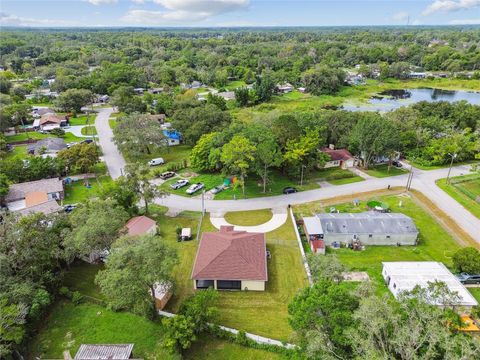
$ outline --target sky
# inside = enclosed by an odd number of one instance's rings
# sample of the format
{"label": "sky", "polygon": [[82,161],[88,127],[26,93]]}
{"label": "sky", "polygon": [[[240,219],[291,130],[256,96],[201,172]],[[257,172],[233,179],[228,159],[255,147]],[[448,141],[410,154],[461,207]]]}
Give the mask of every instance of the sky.
{"label": "sky", "polygon": [[0,26],[52,27],[224,27],[247,26],[343,26],[366,25],[453,25],[480,24],[480,0],[314,0],[148,0],[0,0]]}

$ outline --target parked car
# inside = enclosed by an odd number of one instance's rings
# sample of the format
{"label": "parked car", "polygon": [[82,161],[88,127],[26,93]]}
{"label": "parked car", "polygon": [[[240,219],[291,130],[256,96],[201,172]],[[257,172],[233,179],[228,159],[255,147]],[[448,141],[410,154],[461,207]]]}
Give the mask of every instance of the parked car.
{"label": "parked car", "polygon": [[398,161],[394,161],[393,160],[392,165],[397,168],[402,168],[402,164]]}
{"label": "parked car", "polygon": [[82,144],[88,144],[93,143],[93,139],[86,139],[80,142]]}
{"label": "parked car", "polygon": [[161,173],[159,177],[164,180],[168,179],[175,176],[176,175],[175,172],[169,171],[167,172]]}
{"label": "parked car", "polygon": [[65,212],[68,213],[72,212],[76,207],[76,205],[74,204],[67,204],[69,205],[64,205],[64,207],[63,207]]}
{"label": "parked car", "polygon": [[6,147],[6,151],[9,152],[14,150],[14,146],[10,144],[7,144]]}
{"label": "parked car", "polygon": [[151,166],[156,166],[164,164],[165,162],[163,158],[156,158],[151,160],[147,163]]}
{"label": "parked car", "polygon": [[170,186],[171,188],[175,190],[185,186],[190,183],[188,179],[181,179],[179,180],[178,180]]}
{"label": "parked car", "polygon": [[71,147],[77,144],[77,142],[70,142],[66,144],[67,149],[68,148],[72,148]]}
{"label": "parked car", "polygon": [[218,185],[220,186],[216,186],[209,191],[213,194],[216,194],[224,190],[224,186],[222,185]]}
{"label": "parked car", "polygon": [[461,283],[467,285],[480,284],[480,274],[472,274],[462,273],[457,276]]}
{"label": "parked car", "polygon": [[290,194],[298,192],[298,190],[296,188],[292,187],[285,187],[283,190],[283,194]]}
{"label": "parked car", "polygon": [[192,184],[186,191],[187,194],[193,194],[199,190],[203,188],[204,188],[205,185],[202,183],[195,183],[197,184]]}

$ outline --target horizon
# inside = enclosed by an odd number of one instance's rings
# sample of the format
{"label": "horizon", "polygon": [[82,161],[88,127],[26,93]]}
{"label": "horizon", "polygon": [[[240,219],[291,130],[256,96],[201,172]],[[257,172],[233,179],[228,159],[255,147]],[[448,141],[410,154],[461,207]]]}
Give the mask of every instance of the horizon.
{"label": "horizon", "polygon": [[62,0],[3,0],[0,7],[0,27],[5,28],[9,27],[30,28],[231,28],[320,27],[428,26],[468,26],[480,24],[480,0],[423,0],[415,1],[381,0],[358,1],[350,0],[310,0],[305,1],[281,0],[277,1],[259,0]]}

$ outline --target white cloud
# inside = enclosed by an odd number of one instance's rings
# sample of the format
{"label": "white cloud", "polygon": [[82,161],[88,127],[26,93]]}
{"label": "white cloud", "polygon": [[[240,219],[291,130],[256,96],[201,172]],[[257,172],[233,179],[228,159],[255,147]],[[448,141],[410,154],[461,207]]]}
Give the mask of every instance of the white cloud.
{"label": "white cloud", "polygon": [[87,0],[90,4],[97,5],[104,5],[113,4],[117,3],[118,0]]}
{"label": "white cloud", "polygon": [[451,12],[455,11],[472,9],[480,6],[480,0],[435,0],[432,4],[427,7],[422,13],[424,15],[429,15],[438,12]]}
{"label": "white cloud", "polygon": [[132,0],[133,3],[138,4],[144,4],[145,2],[145,0]]}
{"label": "white cloud", "polygon": [[153,0],[154,3],[162,6],[165,10],[159,11],[152,11],[135,9],[127,12],[121,19],[123,22],[132,23],[156,25],[190,22],[196,22],[205,20],[218,15],[244,9],[249,6],[249,0]]}
{"label": "white cloud", "polygon": [[75,22],[70,21],[49,19],[39,18],[30,18],[22,17],[14,15],[7,14],[2,12],[0,15],[0,24],[3,26],[30,26],[34,27],[43,26],[70,26],[75,25]]}
{"label": "white cloud", "polygon": [[452,25],[476,25],[480,24],[480,18],[476,18],[478,19],[455,19],[450,21],[449,24]]}
{"label": "white cloud", "polygon": [[393,20],[402,22],[408,20],[409,16],[409,13],[404,11],[402,11],[393,15],[392,18]]}

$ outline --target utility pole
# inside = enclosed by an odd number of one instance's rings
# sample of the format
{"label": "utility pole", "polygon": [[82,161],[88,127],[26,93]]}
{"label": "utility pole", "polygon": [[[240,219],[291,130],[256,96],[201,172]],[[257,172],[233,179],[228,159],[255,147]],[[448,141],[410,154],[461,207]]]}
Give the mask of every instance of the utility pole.
{"label": "utility pole", "polygon": [[303,185],[304,169],[306,166],[302,164],[301,169],[301,177],[300,186],[304,186]]}
{"label": "utility pole", "polygon": [[406,189],[407,191],[410,190],[412,181],[413,179],[413,175],[414,175],[413,171],[413,167],[412,165],[410,171],[407,181]]}
{"label": "utility pole", "polygon": [[203,189],[202,192],[202,198],[201,196],[202,204],[202,216],[204,216],[205,212],[205,189]]}
{"label": "utility pole", "polygon": [[450,184],[450,175],[453,164],[454,159],[458,156],[457,155],[456,153],[452,154],[448,153],[450,154],[447,154],[451,156],[451,161],[449,169],[446,180],[447,185],[448,184]]}

